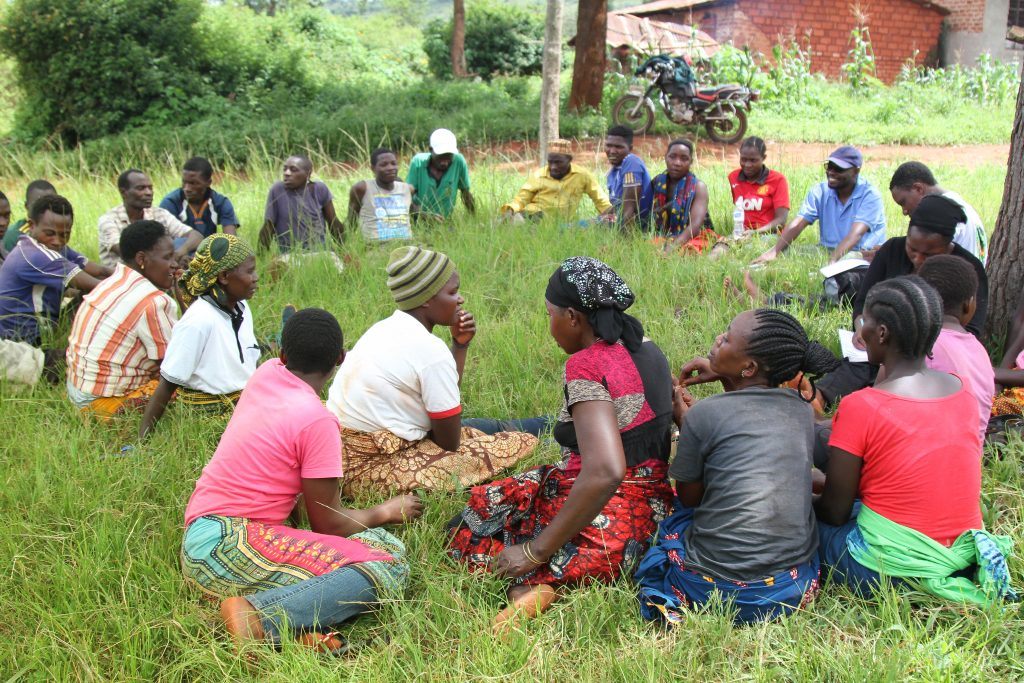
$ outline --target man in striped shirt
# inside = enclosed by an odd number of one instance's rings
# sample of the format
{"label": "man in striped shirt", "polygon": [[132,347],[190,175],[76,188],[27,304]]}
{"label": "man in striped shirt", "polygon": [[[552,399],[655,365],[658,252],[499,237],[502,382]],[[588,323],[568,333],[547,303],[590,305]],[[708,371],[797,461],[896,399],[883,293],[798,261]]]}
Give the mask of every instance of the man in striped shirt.
{"label": "man in striped shirt", "polygon": [[164,290],[171,288],[177,269],[173,243],[162,225],[155,221],[138,221],[130,225],[120,234],[119,249],[122,259],[114,268],[113,274],[86,296],[75,317],[67,351],[67,391],[72,402],[84,412],[106,419],[127,408],[144,406],[158,383],[160,364],[164,356],[173,326],[178,319],[177,304]]}

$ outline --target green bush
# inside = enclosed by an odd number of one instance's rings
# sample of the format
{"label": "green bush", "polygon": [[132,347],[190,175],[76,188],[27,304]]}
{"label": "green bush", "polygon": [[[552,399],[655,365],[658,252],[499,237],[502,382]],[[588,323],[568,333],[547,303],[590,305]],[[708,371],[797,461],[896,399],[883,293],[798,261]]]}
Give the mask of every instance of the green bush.
{"label": "green bush", "polygon": [[[468,71],[487,80],[499,75],[528,75],[541,73],[544,26],[544,21],[541,12],[532,12],[521,7],[478,2],[469,4],[466,11],[465,53]],[[436,20],[427,25],[424,31],[423,48],[427,55],[431,73],[440,78],[452,77],[450,45],[453,30],[452,19],[446,21]]]}

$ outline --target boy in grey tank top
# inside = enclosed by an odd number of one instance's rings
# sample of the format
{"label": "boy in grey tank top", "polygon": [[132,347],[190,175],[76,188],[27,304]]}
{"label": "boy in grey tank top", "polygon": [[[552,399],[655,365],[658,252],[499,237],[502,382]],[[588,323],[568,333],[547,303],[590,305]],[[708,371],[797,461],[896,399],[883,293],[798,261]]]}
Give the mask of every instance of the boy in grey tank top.
{"label": "boy in grey tank top", "polygon": [[348,220],[350,227],[358,224],[364,238],[373,241],[383,241],[399,239],[411,239],[410,211],[414,189],[411,185],[398,180],[398,165],[396,153],[387,149],[376,149],[371,156],[371,167],[375,178],[355,183],[350,190]]}

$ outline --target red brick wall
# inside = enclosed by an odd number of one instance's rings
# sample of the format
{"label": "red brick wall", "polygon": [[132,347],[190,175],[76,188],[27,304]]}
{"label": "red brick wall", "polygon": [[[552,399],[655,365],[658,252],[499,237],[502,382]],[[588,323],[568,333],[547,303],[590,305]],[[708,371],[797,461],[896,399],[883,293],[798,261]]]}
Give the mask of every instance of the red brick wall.
{"label": "red brick wall", "polygon": [[942,5],[952,12],[947,19],[950,30],[957,31],[978,33],[983,32],[984,17],[986,0],[943,0]]}

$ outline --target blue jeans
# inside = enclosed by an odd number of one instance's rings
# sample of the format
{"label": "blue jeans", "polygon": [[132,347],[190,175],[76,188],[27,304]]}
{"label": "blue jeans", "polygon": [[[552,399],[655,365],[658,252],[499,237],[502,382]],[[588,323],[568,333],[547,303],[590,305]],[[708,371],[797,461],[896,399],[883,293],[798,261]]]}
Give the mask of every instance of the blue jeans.
{"label": "blue jeans", "polygon": [[[823,573],[831,582],[844,584],[861,597],[870,597],[883,580],[880,574],[856,561],[848,551],[847,538],[856,526],[861,503],[857,501],[852,508],[850,520],[841,526],[834,526],[818,521],[819,547],[818,551]],[[898,585],[903,582],[898,579],[884,579]]]}
{"label": "blue jeans", "polygon": [[280,642],[281,634],[286,627],[291,631],[320,631],[343,622],[367,610],[378,601],[377,591],[371,580],[354,565],[347,565],[323,575],[305,580],[295,584],[259,592],[245,596],[247,601],[258,611],[266,637],[276,643]]}
{"label": "blue jeans", "polygon": [[547,415],[529,418],[502,420],[490,418],[468,418],[462,420],[462,426],[476,429],[490,435],[495,433],[511,431],[528,433],[539,437],[549,432],[556,420],[554,415]]}

